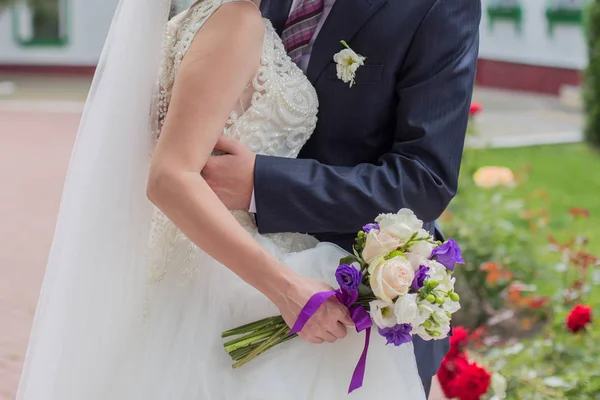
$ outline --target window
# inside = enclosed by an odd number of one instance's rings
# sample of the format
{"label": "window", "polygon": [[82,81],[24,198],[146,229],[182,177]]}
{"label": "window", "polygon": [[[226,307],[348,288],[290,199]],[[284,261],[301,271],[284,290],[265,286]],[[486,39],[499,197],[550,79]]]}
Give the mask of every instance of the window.
{"label": "window", "polygon": [[14,31],[15,39],[20,45],[27,46],[63,46],[67,44],[68,40],[68,23],[67,2],[70,0],[30,0],[16,4],[13,13]]}

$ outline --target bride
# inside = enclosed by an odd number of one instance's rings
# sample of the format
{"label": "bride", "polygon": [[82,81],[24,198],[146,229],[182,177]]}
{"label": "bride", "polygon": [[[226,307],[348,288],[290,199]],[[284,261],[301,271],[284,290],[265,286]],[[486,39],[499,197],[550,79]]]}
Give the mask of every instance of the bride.
{"label": "bride", "polygon": [[[21,400],[150,400],[154,399],[275,400],[344,399],[365,338],[354,331],[347,310],[334,299],[325,303],[301,333],[301,338],[281,345],[236,371],[222,345],[221,332],[260,318],[281,314],[291,326],[308,298],[335,285],[334,272],[343,250],[298,233],[259,235],[252,215],[242,211],[229,212],[202,178],[201,171],[221,134],[237,139],[256,153],[294,158],[315,128],[318,103],[314,88],[287,55],[270,22],[262,19],[255,3],[248,0],[201,0],[166,24],[169,0],[121,0],[111,27],[81,123],[66,184],[54,240],[17,397]],[[357,399],[385,398],[424,399],[411,344],[398,347],[385,346],[384,338],[373,335],[363,387],[348,396]],[[159,49],[165,30],[164,48]]]}

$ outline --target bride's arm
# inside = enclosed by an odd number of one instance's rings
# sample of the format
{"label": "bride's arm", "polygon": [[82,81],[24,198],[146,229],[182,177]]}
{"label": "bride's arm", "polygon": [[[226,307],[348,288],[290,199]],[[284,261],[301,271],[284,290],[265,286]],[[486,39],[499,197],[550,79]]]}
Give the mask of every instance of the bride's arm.
{"label": "bride's arm", "polygon": [[[201,172],[222,132],[229,115],[258,68],[262,52],[264,24],[255,7],[246,3],[231,3],[223,6],[201,28],[202,33],[195,38],[178,71],[167,116],[152,161],[148,186],[148,197],[158,207],[199,247],[268,297],[279,307],[288,324],[293,323],[303,305],[314,293],[327,289],[326,285],[305,279],[286,268],[264,250],[238,223],[201,176]],[[327,341],[346,335],[342,323],[350,324],[345,308],[335,301],[329,301],[312,320],[314,326],[302,332],[303,337],[314,342]]]}

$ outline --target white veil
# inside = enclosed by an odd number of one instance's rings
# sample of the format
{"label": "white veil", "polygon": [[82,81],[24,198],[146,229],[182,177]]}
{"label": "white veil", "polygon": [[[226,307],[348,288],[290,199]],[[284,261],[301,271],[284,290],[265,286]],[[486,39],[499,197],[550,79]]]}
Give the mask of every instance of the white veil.
{"label": "white veil", "polygon": [[157,121],[156,114],[157,85],[163,37],[171,0],[120,0],[98,67],[80,125],[63,194],[56,230],[17,396],[18,400],[66,400],[115,399],[108,392],[111,383],[118,379],[120,360],[131,349],[125,348],[141,323],[146,275],[146,255],[152,212],[152,208],[145,195],[151,149],[154,143],[153,128]]}

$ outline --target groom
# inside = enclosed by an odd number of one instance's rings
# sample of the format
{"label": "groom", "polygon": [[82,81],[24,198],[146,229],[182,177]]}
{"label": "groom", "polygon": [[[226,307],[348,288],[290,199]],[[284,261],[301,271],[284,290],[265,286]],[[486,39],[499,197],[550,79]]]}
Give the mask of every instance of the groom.
{"label": "groom", "polygon": [[[455,194],[464,141],[478,53],[478,31],[482,0],[263,0],[261,6],[264,15],[272,21],[293,60],[304,70],[317,91],[320,104],[319,120],[315,132],[296,160],[255,155],[237,142],[223,138],[218,145],[229,156],[212,158],[202,174],[229,209],[249,209],[255,213],[260,233],[303,232],[312,234],[322,241],[335,242],[349,251],[356,233],[365,222],[372,220],[380,213],[410,208],[426,223],[426,228],[441,238],[435,222]],[[419,372],[427,392],[448,347],[448,340],[427,342],[415,337],[414,342]],[[367,60],[356,72],[355,84],[351,87],[337,77],[333,56],[343,49],[342,40]]]}

